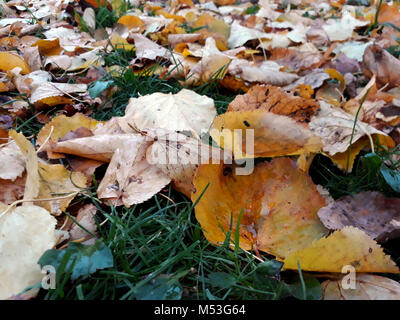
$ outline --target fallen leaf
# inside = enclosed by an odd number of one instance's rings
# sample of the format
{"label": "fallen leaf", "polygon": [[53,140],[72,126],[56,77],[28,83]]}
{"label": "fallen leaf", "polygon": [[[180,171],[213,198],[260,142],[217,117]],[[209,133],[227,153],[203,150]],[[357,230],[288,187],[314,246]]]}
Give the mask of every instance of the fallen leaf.
{"label": "fallen leaf", "polygon": [[344,227],[342,230],[336,231],[328,237],[313,242],[310,246],[288,255],[284,261],[284,268],[289,269],[298,270],[298,262],[302,271],[329,272],[334,272],[341,273],[343,267],[349,265],[354,267],[356,272],[400,273],[400,271],[394,262],[384,253],[382,248],[363,231],[354,227]]}
{"label": "fallen leaf", "polygon": [[86,116],[80,113],[75,113],[72,117],[68,117],[64,115],[60,115],[55,117],[43,127],[40,131],[37,136],[36,142],[38,146],[40,146],[42,150],[46,150],[47,154],[50,159],[57,159],[64,156],[58,154],[51,151],[51,145],[58,142],[62,138],[68,133],[72,131],[76,130],[80,128],[86,128],[93,131],[100,122],[96,120]]}
{"label": "fallen leaf", "polygon": [[149,145],[149,143],[145,137],[140,135],[132,135],[117,147],[105,174],[97,190],[99,198],[109,200],[115,205],[124,205],[129,208],[131,205],[141,203],[149,199],[158,192],[170,182],[170,178],[163,173],[160,169],[155,166],[150,164],[146,159],[146,150]]}
{"label": "fallen leaf", "polygon": [[23,58],[14,53],[6,52],[0,52],[0,70],[3,71],[10,71],[15,68],[17,68],[17,67],[21,69],[21,74],[27,74],[31,72],[31,71],[28,65]]}
{"label": "fallen leaf", "polygon": [[[94,217],[97,213],[97,209],[95,205],[91,204],[87,204],[80,208],[76,217],[76,221],[80,224],[79,225],[74,223],[71,227],[69,231],[71,241],[72,240],[78,240],[86,238],[90,238],[81,244],[87,245],[91,245],[95,243],[96,239],[86,231],[90,231],[93,235],[97,233],[97,225]],[[85,228],[86,230],[82,229]]]}
{"label": "fallen leaf", "polygon": [[12,180],[8,180],[0,179],[0,191],[1,189],[0,198],[0,202],[1,202],[8,205],[13,203],[15,201],[22,199],[22,198],[24,194],[26,176],[25,178],[25,175],[13,181]]}
{"label": "fallen leaf", "polygon": [[[0,260],[2,261],[0,269],[0,299],[6,299],[14,295],[18,294],[26,288],[40,282],[43,277],[40,266],[37,263],[42,254],[47,250],[52,248],[56,240],[54,231],[56,224],[56,219],[50,215],[48,211],[38,206],[29,205],[15,208],[4,215],[0,217]],[[0,212],[4,211],[0,207]]]}
{"label": "fallen leaf", "polygon": [[317,217],[317,211],[326,203],[306,173],[297,168],[294,161],[287,158],[277,158],[268,163],[258,164],[251,175],[235,175],[235,166],[210,164],[200,166],[194,180],[195,190],[192,195],[192,202],[197,203],[195,211],[196,217],[202,227],[205,237],[214,244],[220,244],[225,241],[226,235],[232,226],[231,239],[235,240],[235,232],[239,233],[240,248],[261,250],[282,258],[295,251],[308,246],[315,240],[320,238],[326,234],[326,230]]}
{"label": "fallen leaf", "polygon": [[22,175],[25,170],[25,159],[18,146],[13,140],[12,140],[7,143],[0,146],[0,179],[8,179],[13,181],[22,176]]}
{"label": "fallen leaf", "polygon": [[363,73],[370,78],[375,74],[377,83],[381,86],[385,85],[390,88],[400,85],[400,78],[398,75],[400,72],[400,61],[378,45],[370,45],[365,49],[361,66]]}
{"label": "fallen leaf", "polygon": [[23,155],[25,159],[25,166],[27,173],[26,183],[25,187],[24,196],[23,200],[32,200],[36,198],[39,194],[40,182],[40,178],[38,168],[38,159],[35,150],[33,146],[24,136],[24,135],[13,130],[10,130],[9,133],[10,137],[15,141]]}
{"label": "fallen leaf", "polygon": [[[37,198],[42,199],[50,199],[47,201],[35,201],[35,203],[48,210],[53,214],[58,215],[65,211],[78,192],[81,191],[87,187],[87,180],[84,174],[77,172],[70,172],[62,164],[51,164],[39,163],[38,171],[40,176],[40,186]],[[59,199],[49,200],[53,198],[62,197],[64,198]]]}
{"label": "fallen leaf", "polygon": [[131,98],[125,110],[125,116],[119,119],[119,123],[122,129],[126,132],[133,132],[132,125],[141,130],[148,128],[156,128],[167,129],[173,131],[191,131],[198,135],[202,135],[203,131],[207,132],[216,114],[216,110],[212,99],[198,94],[191,90],[183,89],[176,94],[167,94],[159,92],[137,98]]}
{"label": "fallen leaf", "polygon": [[40,102],[49,106],[52,106],[60,104],[67,103],[72,99],[64,97],[65,94],[69,96],[73,93],[79,93],[86,92],[87,88],[87,84],[73,84],[63,83],[43,82],[32,90],[30,98],[30,102],[33,104]]}
{"label": "fallen leaf", "polygon": [[229,105],[227,111],[238,111],[257,110],[257,109],[269,111],[275,114],[288,116],[297,121],[302,122],[309,122],[311,116],[315,111],[319,109],[319,103],[312,99],[306,99],[286,93],[285,91],[277,87],[266,85],[268,86],[254,85],[245,95],[238,95]]}
{"label": "fallen leaf", "polygon": [[320,209],[318,215],[325,227],[335,230],[344,228],[346,226],[352,226],[364,231],[369,236],[379,242],[383,242],[398,235],[398,227],[390,222],[393,220],[400,220],[400,213],[398,209],[400,206],[400,199],[394,198],[388,198],[378,192],[367,191],[352,195],[343,197],[325,207]]}
{"label": "fallen leaf", "polygon": [[367,274],[357,274],[355,278],[355,288],[347,288],[347,282],[346,284],[346,288],[343,287],[343,282],[349,281],[343,277],[344,278],[336,280],[326,280],[321,284],[323,291],[323,300],[400,300],[400,285],[398,282],[388,278],[380,276]]}
{"label": "fallen leaf", "polygon": [[[314,152],[319,152],[322,146],[319,138],[313,134],[310,130],[294,120],[286,116],[278,115],[262,110],[230,112],[216,117],[210,132],[211,136],[218,145],[223,148],[232,151],[236,159],[250,157],[274,157],[278,156],[308,154]],[[252,143],[253,139],[254,145]]]}
{"label": "fallen leaf", "polygon": [[253,28],[248,28],[241,25],[240,24],[237,20],[234,20],[231,26],[231,30],[229,38],[228,37],[228,42],[229,48],[235,48],[244,45],[247,41],[256,39],[257,40],[261,41],[261,39],[271,39],[271,35]]}
{"label": "fallen leaf", "polygon": [[348,39],[352,36],[353,32],[356,28],[365,26],[370,23],[367,21],[362,21],[354,18],[350,12],[346,10],[343,13],[341,19],[333,19],[324,24],[322,27],[328,36],[331,41],[343,41]]}
{"label": "fallen leaf", "polygon": [[165,48],[159,45],[148,39],[144,36],[140,34],[132,34],[131,36],[135,42],[136,54],[136,58],[133,59],[130,64],[132,65],[136,63],[136,61],[144,59],[155,60],[159,57],[166,59],[170,59],[170,52]]}
{"label": "fallen leaf", "polygon": [[223,159],[226,163],[232,160],[229,155],[223,153],[220,149],[214,148],[200,141],[175,132],[166,131],[165,133],[160,130],[156,130],[157,135],[154,135],[154,143],[147,149],[146,160],[150,163],[161,169],[166,175],[172,179],[174,188],[189,198],[194,188],[193,183],[193,179],[197,169],[200,164],[209,163],[218,163]]}
{"label": "fallen leaf", "polygon": [[129,134],[101,134],[92,136],[74,139],[59,142],[52,147],[52,151],[59,153],[63,153],[70,154],[94,160],[105,162],[110,162],[111,159],[115,151],[124,141],[129,139],[133,135]]}
{"label": "fallen leaf", "polygon": [[392,139],[384,133],[361,121],[358,121],[353,134],[352,134],[355,118],[353,115],[349,114],[341,109],[332,106],[323,101],[320,101],[320,110],[311,119],[309,125],[313,133],[322,139],[323,145],[323,151],[327,153],[331,156],[348,150],[350,143],[350,139],[354,143],[364,136],[370,137],[374,135],[371,139],[374,139],[378,135],[380,143],[389,147],[389,148],[394,147],[394,143]]}
{"label": "fallen leaf", "polygon": [[279,71],[282,67],[273,61],[264,61],[258,64],[248,61],[244,59],[238,59],[231,62],[228,68],[229,73],[246,81],[253,82],[258,82],[278,86],[282,86],[290,84],[299,79],[297,75],[292,73]]}

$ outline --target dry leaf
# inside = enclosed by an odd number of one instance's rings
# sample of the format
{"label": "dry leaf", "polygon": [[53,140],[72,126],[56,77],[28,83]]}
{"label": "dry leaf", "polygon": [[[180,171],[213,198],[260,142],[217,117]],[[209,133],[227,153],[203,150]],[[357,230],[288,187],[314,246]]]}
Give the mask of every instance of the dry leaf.
{"label": "dry leaf", "polygon": [[238,59],[231,62],[228,68],[229,73],[246,81],[253,82],[259,82],[278,86],[282,86],[287,85],[295,81],[300,78],[296,74],[285,72],[280,71],[281,67],[280,65],[273,61],[264,61],[258,64],[250,62],[246,60],[242,59]]}
{"label": "dry leaf", "polygon": [[[195,190],[191,196],[194,203],[198,200],[195,211],[197,219],[200,223],[206,237],[211,243],[220,244],[225,241],[226,233],[230,230],[232,214],[232,231],[231,236],[233,241],[238,224],[240,225],[239,231],[241,248],[261,250],[279,257],[286,257],[290,252],[298,250],[307,246],[313,241],[325,235],[327,231],[320,222],[317,216],[317,211],[326,204],[309,177],[302,171],[297,168],[294,161],[287,158],[278,158],[270,162],[257,165],[251,175],[236,175],[234,166],[209,164],[200,166],[194,180]],[[208,185],[207,190],[202,194]]]}
{"label": "dry leaf", "polygon": [[[56,199],[49,201],[34,202],[37,204],[51,212],[52,214],[59,215],[64,211],[65,211],[78,192],[81,191],[87,187],[87,180],[84,174],[77,172],[70,172],[62,164],[51,164],[39,163],[40,187],[37,198],[42,199],[48,199],[52,198],[63,197],[62,199]],[[67,195],[71,194],[71,196]]]}
{"label": "dry leaf", "polygon": [[110,200],[115,205],[124,205],[128,207],[134,204],[141,203],[149,199],[158,192],[170,182],[170,178],[154,165],[149,164],[145,157],[147,148],[149,143],[145,137],[138,135],[135,136],[131,135],[131,138],[124,141],[118,147],[115,152],[107,169],[106,173],[97,190],[99,198]]}
{"label": "dry leaf", "polygon": [[221,150],[209,146],[196,139],[191,138],[179,133],[167,131],[164,133],[160,130],[156,130],[154,137],[154,143],[148,148],[146,158],[148,162],[161,169],[167,176],[171,178],[175,189],[189,197],[193,190],[193,179],[198,166],[205,163],[219,163],[223,158],[226,164],[231,160],[228,155],[222,153]]}
{"label": "dry leaf", "polygon": [[54,146],[52,147],[52,151],[59,153],[63,153],[70,154],[90,159],[106,162],[110,161],[116,149],[126,140],[128,140],[135,135],[129,134],[102,134],[92,136],[74,139],[59,142]]}
{"label": "dry leaf", "polygon": [[399,232],[399,227],[395,224],[391,223],[392,220],[400,220],[400,199],[394,198],[388,198],[378,192],[365,191],[358,194],[343,197],[325,207],[320,209],[318,215],[325,226],[330,229],[341,229],[347,226],[352,226],[364,231],[370,237],[380,242],[383,242],[392,237],[398,236]]}
{"label": "dry leaf", "polygon": [[354,267],[356,272],[400,273],[400,271],[394,262],[384,253],[382,248],[364,232],[359,229],[352,227],[344,227],[342,230],[336,231],[327,238],[323,238],[314,242],[308,247],[290,254],[284,261],[284,268],[289,269],[298,270],[298,262],[302,271],[329,272],[342,272],[342,268],[349,265]]}
{"label": "dry leaf", "polygon": [[72,240],[77,240],[85,238],[89,238],[89,239],[81,243],[85,245],[91,245],[97,240],[88,233],[82,227],[89,231],[93,234],[97,234],[97,225],[94,217],[97,213],[97,209],[95,205],[91,204],[87,204],[80,208],[76,217],[76,221],[80,224],[78,225],[74,223],[71,227],[69,231],[71,241]]}
{"label": "dry leaf", "polygon": [[361,65],[362,70],[365,75],[371,78],[374,74],[376,77],[376,82],[382,86],[385,85],[390,88],[400,85],[400,61],[378,45],[369,45],[365,50],[363,57],[363,61]]}
{"label": "dry leaf", "polygon": [[21,292],[26,288],[40,282],[43,277],[39,264],[37,262],[45,251],[52,248],[56,240],[54,231],[56,224],[56,219],[50,215],[48,211],[38,206],[29,205],[15,208],[15,209],[0,217],[0,261],[2,262],[0,268],[0,299],[6,299]]}
{"label": "dry leaf", "polygon": [[228,41],[229,48],[235,48],[244,45],[247,41],[252,40],[256,40],[260,41],[263,39],[272,39],[271,35],[253,28],[248,28],[241,25],[240,24],[237,20],[234,20],[231,26],[231,30],[230,35]]}
{"label": "dry leaf", "polygon": [[136,61],[144,59],[155,60],[159,57],[166,59],[170,59],[170,52],[165,48],[148,39],[144,36],[140,34],[132,34],[131,36],[135,42],[136,54],[136,58],[133,59],[130,64],[132,65],[136,63]]}
{"label": "dry leaf", "polygon": [[320,101],[320,109],[318,113],[312,117],[309,125],[313,133],[322,139],[323,145],[323,151],[332,156],[338,153],[344,153],[349,147],[351,139],[353,144],[354,143],[365,135],[370,136],[374,135],[373,139],[378,135],[380,143],[389,147],[394,147],[394,143],[392,139],[384,133],[363,122],[358,121],[353,135],[352,134],[355,117],[341,109],[332,106],[323,101]]}
{"label": "dry leaf", "polygon": [[6,180],[0,179],[0,202],[1,202],[8,205],[14,202],[15,201],[22,199],[22,198],[24,194],[26,177],[24,176],[13,181],[11,180]]}
{"label": "dry leaf", "polygon": [[344,11],[340,20],[336,19],[328,20],[328,23],[324,24],[322,27],[328,36],[331,41],[343,41],[348,39],[352,36],[353,32],[356,28],[365,26],[370,23],[367,21],[362,21],[355,18],[352,15],[349,11]]}
{"label": "dry leaf", "polygon": [[[262,110],[255,110],[253,111],[229,112],[216,117],[213,124],[213,129],[210,133],[215,142],[224,149],[231,150],[234,154],[235,158],[272,157],[288,155],[293,155],[308,154],[314,152],[319,152],[322,146],[320,139],[316,136],[307,128],[286,116],[276,115],[270,112]],[[251,142],[254,136],[254,150]]]}
{"label": "dry leaf", "polygon": [[25,160],[23,155],[15,142],[12,140],[7,143],[0,146],[0,179],[8,179],[13,181],[22,175],[25,170]]}
{"label": "dry leaf", "polygon": [[266,85],[268,86],[254,85],[245,95],[238,95],[229,105],[227,111],[240,111],[255,110],[259,109],[268,111],[280,115],[286,115],[299,122],[309,122],[310,118],[319,107],[319,103],[315,100],[311,99],[306,99],[286,93],[285,91],[277,87]]}
{"label": "dry leaf", "polygon": [[11,138],[13,138],[23,155],[25,159],[25,166],[27,173],[26,183],[25,187],[24,196],[23,200],[33,200],[38,196],[39,192],[40,184],[40,180],[38,168],[38,159],[35,150],[33,146],[24,136],[24,135],[13,130],[10,130],[9,134]]}
{"label": "dry leaf", "polygon": [[173,131],[191,131],[200,136],[203,131],[208,131],[216,114],[216,110],[212,99],[198,94],[191,90],[183,89],[176,94],[166,94],[158,92],[137,98],[131,98],[126,108],[125,115],[119,119],[119,123],[122,129],[126,132],[133,132],[132,125],[141,130],[148,128],[156,128],[167,129]]}
{"label": "dry leaf", "polygon": [[323,292],[323,300],[400,300],[400,284],[396,281],[385,277],[367,274],[357,274],[355,277],[355,288],[343,288],[343,282],[347,283],[347,279],[329,280],[324,281],[321,285]]}
{"label": "dry leaf", "polygon": [[72,99],[64,97],[64,95],[70,96],[73,93],[81,93],[87,91],[87,84],[73,84],[63,83],[43,82],[32,90],[30,98],[30,102],[34,104],[35,103],[40,102],[49,106],[52,106],[69,102]]}
{"label": "dry leaf", "polygon": [[[43,127],[39,133],[38,133],[36,141],[37,145],[42,147],[42,150],[46,150],[48,155],[50,159],[56,159],[62,157],[62,156],[51,151],[51,144],[58,142],[62,138],[68,133],[72,131],[76,130],[80,128],[86,128],[93,131],[100,122],[94,119],[88,117],[80,113],[75,113],[72,117],[68,117],[64,115],[60,115],[55,117]],[[46,145],[42,145],[47,141]]]}

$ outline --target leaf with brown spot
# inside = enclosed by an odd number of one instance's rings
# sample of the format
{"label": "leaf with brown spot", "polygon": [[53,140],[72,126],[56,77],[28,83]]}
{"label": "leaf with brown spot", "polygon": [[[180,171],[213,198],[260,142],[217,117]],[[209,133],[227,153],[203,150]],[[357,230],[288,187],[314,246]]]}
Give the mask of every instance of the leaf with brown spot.
{"label": "leaf with brown spot", "polygon": [[99,198],[109,200],[115,205],[124,205],[129,208],[131,205],[141,203],[149,199],[158,192],[170,182],[170,178],[166,175],[157,167],[149,163],[146,159],[146,150],[150,143],[146,138],[140,135],[132,136],[124,141],[118,146],[107,169],[106,173],[97,190]]}
{"label": "leaf with brown spot", "polygon": [[399,269],[393,261],[386,255],[381,247],[363,231],[354,227],[344,227],[343,229],[336,231],[328,237],[315,241],[308,247],[292,253],[288,255],[284,261],[284,269],[298,270],[298,262],[302,271],[329,272],[341,273],[343,267],[349,265],[354,267],[356,272],[400,273]]}
{"label": "leaf with brown spot", "polygon": [[160,130],[156,130],[157,135],[154,138],[154,143],[148,148],[146,158],[148,162],[153,164],[162,170],[168,176],[172,179],[174,188],[189,198],[194,188],[193,181],[198,165],[206,163],[219,163],[223,158],[226,164],[232,160],[229,154],[225,154],[219,149],[210,146],[197,139],[194,139],[178,133],[169,131],[163,132]]}
{"label": "leaf with brown spot", "polygon": [[325,200],[319,193],[308,175],[296,167],[295,162],[288,158],[277,158],[268,163],[258,164],[251,175],[237,175],[235,166],[221,164],[217,165],[207,164],[199,167],[194,180],[195,191],[192,195],[192,201],[197,204],[195,210],[196,217],[202,227],[205,237],[214,244],[222,244],[225,240],[226,234],[230,229],[232,217],[232,240],[234,240],[236,230],[239,225],[240,248],[261,250],[281,258],[285,257],[292,252],[308,246],[315,240],[325,235],[327,231],[320,222],[317,216],[318,210],[325,205]]}
{"label": "leaf with brown spot", "polygon": [[355,117],[341,109],[330,105],[324,101],[320,101],[320,110],[311,119],[309,125],[312,131],[316,136],[320,137],[323,143],[323,150],[332,160],[336,160],[333,156],[337,156],[339,166],[344,167],[344,161],[347,168],[347,159],[346,154],[349,152],[350,140],[353,145],[350,156],[349,168],[351,168],[357,152],[358,152],[365,146],[364,141],[357,142],[364,137],[370,138],[369,143],[375,143],[377,137],[379,137],[379,141],[381,145],[385,145],[390,148],[395,146],[394,141],[387,135],[383,132],[376,129],[370,125],[361,121],[357,121],[353,135],[353,129]]}

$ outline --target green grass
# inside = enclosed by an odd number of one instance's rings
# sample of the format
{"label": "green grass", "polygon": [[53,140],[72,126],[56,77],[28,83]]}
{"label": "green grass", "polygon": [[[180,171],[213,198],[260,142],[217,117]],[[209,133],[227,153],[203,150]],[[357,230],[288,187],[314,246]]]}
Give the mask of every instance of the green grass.
{"label": "green grass", "polygon": [[[182,299],[277,299],[297,295],[302,282],[294,273],[289,274],[282,280],[279,274],[281,264],[270,260],[262,264],[249,253],[240,250],[231,250],[227,241],[220,247],[213,246],[203,236],[199,225],[194,216],[192,203],[180,195],[169,190],[168,196],[176,200],[174,204],[163,197],[155,196],[150,202],[129,208],[108,207],[99,203],[94,197],[88,197],[99,208],[98,222],[108,219],[106,223],[99,228],[99,232],[104,242],[111,248],[114,258],[114,267],[97,272],[87,279],[70,280],[70,272],[58,269],[56,290],[41,291],[40,299],[132,299],[144,297],[152,290],[156,292],[154,297],[162,297],[166,295],[169,288],[156,290],[156,279],[173,278],[171,285]],[[311,294],[319,294],[310,284],[315,284],[315,279],[309,278],[304,284]],[[174,274],[177,278],[173,279]]]}

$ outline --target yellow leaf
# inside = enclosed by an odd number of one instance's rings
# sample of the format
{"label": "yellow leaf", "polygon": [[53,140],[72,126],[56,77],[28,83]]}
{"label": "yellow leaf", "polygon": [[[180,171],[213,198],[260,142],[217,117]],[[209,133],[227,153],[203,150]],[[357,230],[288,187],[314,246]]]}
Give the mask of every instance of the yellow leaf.
{"label": "yellow leaf", "polygon": [[3,71],[9,71],[17,67],[19,67],[23,70],[21,70],[21,74],[27,74],[31,72],[31,71],[28,65],[23,58],[22,58],[16,54],[8,52],[0,52],[0,70]]}
{"label": "yellow leaf", "polygon": [[384,253],[382,248],[372,239],[365,233],[359,229],[352,227],[345,227],[329,236],[314,242],[308,247],[290,254],[284,261],[284,269],[290,269],[297,270],[299,261],[301,269],[305,271],[326,272],[334,272],[341,273],[343,267],[349,265],[354,267],[356,272],[371,272],[394,273],[400,273],[400,271],[394,262]]}
{"label": "yellow leaf", "polygon": [[235,233],[239,224],[240,247],[244,249],[255,248],[269,253],[281,258],[286,257],[289,253],[308,246],[315,240],[320,238],[326,234],[327,230],[320,222],[317,215],[318,210],[325,205],[325,201],[308,175],[296,167],[295,162],[288,158],[277,158],[268,163],[263,163],[256,166],[253,173],[249,175],[237,175],[235,166],[206,164],[199,167],[194,180],[195,189],[191,196],[194,203],[199,200],[195,208],[196,217],[202,227],[205,237],[214,244],[220,244],[225,241],[226,235],[230,229],[232,215],[232,230],[231,239],[235,240]]}
{"label": "yellow leaf", "polygon": [[83,127],[93,131],[100,122],[101,122],[86,116],[80,113],[75,113],[72,117],[68,117],[64,115],[60,115],[55,117],[43,127],[39,133],[38,133],[36,142],[41,147],[46,140],[50,141],[41,149],[48,151],[47,152],[50,159],[56,159],[62,157],[61,155],[51,152],[50,148],[51,142],[56,143],[61,138],[71,131],[73,131]]}
{"label": "yellow leaf", "polygon": [[119,18],[119,20],[117,22],[124,25],[128,27],[128,29],[136,28],[140,28],[144,26],[145,25],[144,23],[139,17],[131,15],[126,15]]}
{"label": "yellow leaf", "polygon": [[339,81],[343,88],[345,88],[346,84],[346,82],[342,74],[335,69],[329,68],[324,70],[329,75],[331,79],[335,79]]}
{"label": "yellow leaf", "polygon": [[[313,134],[309,129],[286,116],[277,115],[264,110],[255,110],[253,111],[229,112],[216,117],[212,126],[214,130],[210,132],[212,137],[217,144],[225,149],[233,151],[236,158],[261,157],[274,157],[278,156],[307,154],[320,151],[322,145],[320,139]],[[251,135],[254,135],[254,150],[252,150],[251,139]]]}
{"label": "yellow leaf", "polygon": [[[66,210],[66,209],[75,196],[74,192],[80,191],[87,187],[87,181],[85,175],[79,172],[70,172],[62,164],[52,164],[39,163],[40,185],[39,193],[37,198],[44,199],[61,197],[65,198],[46,201],[34,202],[38,205],[57,215]],[[67,196],[72,193],[70,197]]]}
{"label": "yellow leaf", "polygon": [[39,193],[40,181],[38,169],[38,160],[35,149],[31,143],[27,140],[23,134],[18,133],[14,130],[10,130],[9,134],[14,140],[17,144],[25,158],[27,174],[24,196],[23,200],[31,200],[36,198]]}
{"label": "yellow leaf", "polygon": [[62,50],[61,45],[60,47],[60,42],[59,38],[57,38],[52,40],[46,39],[41,39],[36,42],[31,46],[37,46],[39,50],[39,53],[44,56],[55,56],[60,54]]}

